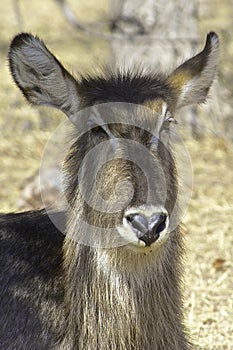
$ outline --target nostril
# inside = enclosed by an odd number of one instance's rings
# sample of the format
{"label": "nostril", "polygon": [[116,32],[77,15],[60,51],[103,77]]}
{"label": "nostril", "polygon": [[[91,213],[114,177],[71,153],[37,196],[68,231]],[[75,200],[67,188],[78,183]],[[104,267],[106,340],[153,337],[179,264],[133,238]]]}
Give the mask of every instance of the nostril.
{"label": "nostril", "polygon": [[125,217],[128,222],[131,223],[133,219],[133,215],[131,214],[132,215],[128,215]]}
{"label": "nostril", "polygon": [[129,223],[130,223],[132,227],[141,233],[145,234],[148,230],[148,222],[147,218],[143,215],[141,214],[136,213],[128,215],[125,217],[128,222]]}
{"label": "nostril", "polygon": [[165,213],[160,213],[162,214],[159,214],[152,216],[149,222],[149,229],[155,233],[153,234],[159,234],[161,232],[166,228],[167,216]]}
{"label": "nostril", "polygon": [[163,231],[166,227],[166,219],[164,219],[164,221],[157,227],[156,232],[159,233]]}

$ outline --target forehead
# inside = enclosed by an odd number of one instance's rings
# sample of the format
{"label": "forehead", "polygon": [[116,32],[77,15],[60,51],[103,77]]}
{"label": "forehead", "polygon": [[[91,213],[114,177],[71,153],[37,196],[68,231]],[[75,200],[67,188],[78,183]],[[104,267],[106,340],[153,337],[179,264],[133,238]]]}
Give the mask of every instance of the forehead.
{"label": "forehead", "polygon": [[156,129],[159,121],[165,114],[167,108],[172,105],[173,93],[163,76],[151,73],[146,75],[138,72],[135,73],[129,72],[124,73],[120,72],[106,72],[101,76],[93,77],[91,76],[83,77],[79,85],[79,95],[81,99],[81,109],[89,107],[94,110],[89,113],[91,121],[95,120],[91,125],[95,124],[100,126],[104,124],[121,124],[121,129],[124,124],[137,127],[151,131]]}
{"label": "forehead", "polygon": [[97,126],[101,126],[108,125],[112,129],[124,132],[132,130],[141,129],[149,132],[154,131],[159,128],[163,121],[165,117],[167,109],[167,104],[161,99],[157,99],[153,101],[147,101],[142,105],[135,104],[123,102],[112,102],[100,104],[89,108],[88,116],[89,114],[89,120],[88,120],[90,127]]}
{"label": "forehead", "polygon": [[126,102],[134,104],[138,104],[147,106],[152,105],[156,111],[164,100],[168,105],[171,105],[174,98],[174,93],[169,84],[167,84],[165,77],[151,72],[144,74],[141,72],[118,72],[120,71],[114,72],[108,70],[96,77],[88,76],[82,77],[78,84],[79,95],[81,98],[81,107],[86,107],[95,105],[100,103],[113,102]]}

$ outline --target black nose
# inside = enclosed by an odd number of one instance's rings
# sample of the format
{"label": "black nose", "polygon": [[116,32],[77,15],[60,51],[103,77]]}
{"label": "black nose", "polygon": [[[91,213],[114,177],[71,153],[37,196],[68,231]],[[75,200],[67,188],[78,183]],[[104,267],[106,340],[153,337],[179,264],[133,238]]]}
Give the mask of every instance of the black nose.
{"label": "black nose", "polygon": [[156,213],[149,217],[146,217],[145,215],[137,213],[133,213],[126,216],[126,218],[127,222],[131,225],[133,230],[138,238],[144,242],[145,242],[146,246],[150,246],[153,243],[159,238],[160,234],[166,227],[167,214],[165,213]]}

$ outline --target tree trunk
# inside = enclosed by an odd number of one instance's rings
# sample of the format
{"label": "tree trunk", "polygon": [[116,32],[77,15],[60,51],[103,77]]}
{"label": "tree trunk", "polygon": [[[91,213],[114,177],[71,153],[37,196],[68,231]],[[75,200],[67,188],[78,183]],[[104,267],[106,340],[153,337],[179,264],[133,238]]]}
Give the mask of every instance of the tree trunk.
{"label": "tree trunk", "polygon": [[117,63],[129,67],[142,64],[143,66],[151,68],[158,71],[171,69],[175,65],[193,53],[199,43],[197,35],[197,11],[195,1],[193,0],[188,1],[184,0],[169,1],[157,0],[123,0],[117,1],[111,0],[112,20],[114,32],[118,34],[119,38],[113,39],[112,44],[113,55]]}

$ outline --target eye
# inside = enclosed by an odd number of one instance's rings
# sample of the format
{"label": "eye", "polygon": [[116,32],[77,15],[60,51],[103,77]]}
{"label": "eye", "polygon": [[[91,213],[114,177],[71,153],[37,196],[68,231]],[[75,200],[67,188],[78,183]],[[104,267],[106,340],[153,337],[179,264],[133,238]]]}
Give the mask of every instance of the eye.
{"label": "eye", "polygon": [[163,125],[164,128],[166,128],[164,129],[169,128],[170,124],[177,124],[177,122],[175,118],[174,118],[170,112],[167,112],[166,115]]}
{"label": "eye", "polygon": [[106,131],[100,126],[97,126],[99,125],[93,127],[92,126],[91,131],[94,135],[99,137],[100,138],[104,138],[108,137],[108,135]]}
{"label": "eye", "polygon": [[92,113],[89,117],[87,121],[87,125],[90,130],[94,135],[102,138],[108,136],[108,135],[105,129],[105,127],[107,126],[103,125],[102,119],[100,115],[95,113]]}

